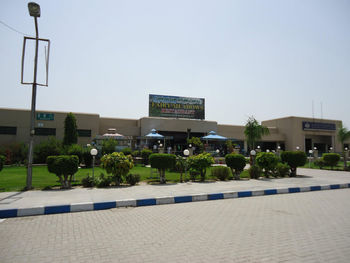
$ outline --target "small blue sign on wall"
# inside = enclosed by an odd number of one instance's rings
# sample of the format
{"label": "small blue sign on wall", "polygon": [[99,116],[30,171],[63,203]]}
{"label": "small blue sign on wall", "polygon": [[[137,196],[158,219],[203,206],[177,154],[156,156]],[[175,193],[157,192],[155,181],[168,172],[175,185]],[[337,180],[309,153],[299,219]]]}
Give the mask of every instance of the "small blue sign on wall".
{"label": "small blue sign on wall", "polygon": [[37,113],[36,115],[36,119],[38,120],[53,121],[54,119],[54,114],[52,113]]}
{"label": "small blue sign on wall", "polygon": [[304,121],[302,122],[303,128],[303,130],[322,130],[335,131],[336,129],[336,125],[333,123],[328,123],[310,122]]}

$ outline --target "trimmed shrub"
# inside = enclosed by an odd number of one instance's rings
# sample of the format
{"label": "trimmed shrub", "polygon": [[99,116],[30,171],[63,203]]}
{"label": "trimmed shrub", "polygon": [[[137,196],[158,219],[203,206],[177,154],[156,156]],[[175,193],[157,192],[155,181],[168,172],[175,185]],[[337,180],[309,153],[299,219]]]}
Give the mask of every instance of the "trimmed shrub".
{"label": "trimmed shrub", "polygon": [[62,155],[58,156],[51,156],[47,157],[47,167],[49,172],[52,173],[56,174],[59,178],[62,188],[70,188],[71,184],[72,176],[78,171],[79,159],[78,157],[74,155],[70,156],[66,155]]}
{"label": "trimmed shrub", "polygon": [[274,153],[268,152],[262,152],[258,154],[256,158],[256,162],[259,167],[262,168],[266,177],[269,177],[270,174],[272,174],[278,163],[278,158]]}
{"label": "trimmed shrub", "polygon": [[2,170],[6,160],[6,157],[2,155],[0,155],[0,172]]}
{"label": "trimmed shrub", "polygon": [[230,153],[232,154],[228,154],[225,156],[225,160],[226,164],[231,170],[235,180],[239,180],[240,178],[240,174],[243,170],[246,165],[246,160],[244,156],[240,154]]}
{"label": "trimmed shrub", "polygon": [[293,177],[295,177],[297,173],[297,167],[302,166],[304,166],[307,160],[307,156],[305,152],[299,151],[283,151],[281,154],[281,156],[282,162],[286,163],[290,166],[291,170],[290,176]]}
{"label": "trimmed shrub", "polygon": [[214,158],[208,153],[202,153],[200,154],[191,156],[187,159],[189,168],[195,170],[199,172],[201,176],[201,181],[205,181],[206,169],[212,165],[210,164],[214,164]]}
{"label": "trimmed shrub", "polygon": [[314,164],[320,168],[321,169],[323,169],[324,166],[326,166],[325,162],[323,158],[319,158],[318,160],[314,161]]}
{"label": "trimmed shrub", "polygon": [[324,153],[322,157],[324,161],[325,165],[326,166],[330,166],[332,170],[335,165],[336,167],[340,159],[340,155],[336,153]]}
{"label": "trimmed shrub", "polygon": [[144,165],[148,165],[149,163],[149,157],[153,152],[151,150],[147,149],[143,149],[141,152],[141,156],[143,159],[143,163]]}
{"label": "trimmed shrub", "polygon": [[188,163],[187,164],[187,159],[186,159],[183,157],[179,155],[177,155],[176,158],[176,162],[175,167],[176,171],[180,173],[180,182],[183,182],[183,172],[187,169]]}
{"label": "trimmed shrub", "polygon": [[211,167],[211,172],[212,176],[213,176],[218,179],[222,181],[224,181],[228,179],[230,171],[228,167],[222,166]]}
{"label": "trimmed shrub", "polygon": [[261,168],[257,165],[252,165],[248,170],[249,175],[251,179],[259,179],[260,175],[261,177],[262,172]]}
{"label": "trimmed shrub", "polygon": [[133,161],[131,156],[126,156],[121,152],[113,152],[113,153],[105,155],[101,158],[101,164],[102,168],[112,175],[116,185],[118,186],[122,183],[123,179],[129,172],[133,167]]}
{"label": "trimmed shrub", "polygon": [[42,142],[34,147],[34,163],[38,163],[42,164],[45,163],[48,156],[57,156],[62,154],[63,150],[61,142],[54,137],[49,137],[48,139]]}
{"label": "trimmed shrub", "polygon": [[137,184],[140,180],[140,175],[138,174],[128,174],[126,177],[126,182],[131,185],[133,186],[133,185]]}
{"label": "trimmed shrub", "polygon": [[278,163],[273,171],[273,176],[278,177],[284,177],[289,175],[290,173],[290,166],[288,164],[282,163]]}
{"label": "trimmed shrub", "polygon": [[124,154],[124,155],[128,156],[126,155],[131,155],[132,151],[130,148],[126,148],[122,149],[122,151]]}
{"label": "trimmed shrub", "polygon": [[78,156],[79,160],[79,164],[83,162],[83,150],[82,146],[81,146],[77,144],[73,144],[69,146],[67,150],[67,155],[74,155]]}
{"label": "trimmed shrub", "polygon": [[149,161],[151,165],[152,168],[157,168],[159,172],[160,176],[160,183],[162,184],[166,183],[165,172],[166,169],[169,169],[174,168],[176,161],[176,156],[172,154],[164,154],[154,153],[149,156]]}

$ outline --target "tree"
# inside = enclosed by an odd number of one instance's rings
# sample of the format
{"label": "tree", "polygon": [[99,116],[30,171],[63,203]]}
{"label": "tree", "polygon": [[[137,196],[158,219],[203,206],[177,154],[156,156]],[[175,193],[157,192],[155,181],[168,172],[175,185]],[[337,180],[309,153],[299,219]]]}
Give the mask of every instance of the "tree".
{"label": "tree", "polygon": [[154,168],[158,169],[160,177],[160,182],[161,184],[165,184],[166,183],[165,172],[166,169],[170,169],[174,167],[176,162],[176,156],[172,154],[166,154],[154,153],[149,156],[149,161],[151,165],[152,168]]}
{"label": "tree", "polygon": [[133,161],[131,156],[126,156],[121,152],[112,152],[114,153],[104,155],[101,159],[101,165],[107,172],[108,173],[112,174],[116,185],[119,186],[123,179],[133,167]]}
{"label": "tree", "polygon": [[63,144],[65,145],[69,145],[76,144],[78,139],[77,128],[76,119],[73,113],[68,113],[65,119],[64,131],[64,135]]}
{"label": "tree", "polygon": [[347,167],[347,163],[346,156],[344,148],[344,142],[350,138],[350,130],[349,130],[345,127],[341,126],[343,125],[341,124],[337,134],[338,139],[341,143],[342,147],[342,150],[344,162],[344,171]]}
{"label": "tree", "polygon": [[250,148],[251,149],[255,149],[255,145],[257,141],[261,139],[263,135],[269,135],[269,130],[267,127],[260,125],[258,121],[252,116],[250,116],[246,124],[244,132],[248,145]]}
{"label": "tree", "polygon": [[211,164],[215,164],[214,159],[209,153],[202,153],[200,154],[191,156],[187,159],[189,168],[195,170],[199,172],[201,176],[201,181],[205,181],[206,169],[211,166]]}
{"label": "tree", "polygon": [[244,156],[240,154],[230,153],[232,154],[228,154],[225,156],[225,160],[226,164],[231,170],[235,180],[239,180],[240,178],[240,174],[243,170],[246,165],[246,160]]}

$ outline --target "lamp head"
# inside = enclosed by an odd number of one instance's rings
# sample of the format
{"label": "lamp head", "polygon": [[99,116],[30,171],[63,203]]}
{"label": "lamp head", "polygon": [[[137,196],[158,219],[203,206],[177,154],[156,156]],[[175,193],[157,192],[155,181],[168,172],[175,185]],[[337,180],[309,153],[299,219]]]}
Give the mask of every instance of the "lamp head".
{"label": "lamp head", "polygon": [[28,4],[28,8],[30,15],[31,16],[36,17],[40,17],[41,12],[40,11],[40,5],[34,2],[29,2]]}
{"label": "lamp head", "polygon": [[98,152],[97,149],[93,148],[94,149],[91,149],[90,153],[92,156],[96,156]]}
{"label": "lamp head", "polygon": [[189,150],[187,149],[186,148],[183,152],[184,155],[187,156],[189,155]]}

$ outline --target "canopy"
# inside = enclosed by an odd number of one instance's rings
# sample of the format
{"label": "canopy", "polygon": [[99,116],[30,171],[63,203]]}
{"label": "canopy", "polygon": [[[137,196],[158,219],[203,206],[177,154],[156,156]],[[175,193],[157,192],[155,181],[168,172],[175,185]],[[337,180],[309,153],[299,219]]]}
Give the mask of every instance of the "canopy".
{"label": "canopy", "polygon": [[153,129],[150,131],[152,132],[144,136],[147,138],[154,139],[162,139],[165,137],[162,135],[157,133],[155,129]]}
{"label": "canopy", "polygon": [[212,141],[217,140],[227,140],[227,138],[223,136],[217,135],[216,132],[212,131],[211,132],[210,130],[209,135],[205,136],[200,139],[205,140],[214,140]]}

